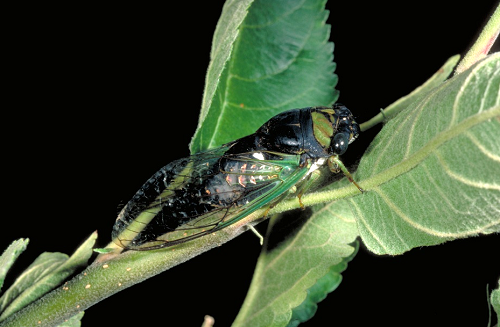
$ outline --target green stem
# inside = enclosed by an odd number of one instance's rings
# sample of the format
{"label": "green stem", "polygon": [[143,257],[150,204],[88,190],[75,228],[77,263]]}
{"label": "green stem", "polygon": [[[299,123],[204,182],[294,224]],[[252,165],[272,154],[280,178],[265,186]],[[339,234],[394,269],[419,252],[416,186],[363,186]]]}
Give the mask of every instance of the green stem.
{"label": "green stem", "polygon": [[447,60],[429,79],[410,93],[394,102],[384,109],[380,109],[381,112],[369,120],[361,124],[360,123],[360,128],[363,132],[371,128],[380,123],[382,123],[394,117],[411,103],[423,96],[432,89],[444,82],[452,72],[460,57],[459,55],[455,55]]}
{"label": "green stem", "polygon": [[484,27],[476,41],[462,60],[457,67],[455,74],[458,74],[463,72],[473,65],[475,63],[484,58],[488,54],[492,47],[494,43],[498,37],[500,30],[500,2],[496,8],[490,19]]}
{"label": "green stem", "polygon": [[115,293],[149,278],[188,260],[214,247],[219,246],[237,236],[246,230],[245,225],[251,222],[257,218],[252,215],[216,233],[170,248],[152,251],[129,251],[121,254],[111,253],[101,255],[81,273],[57,289],[18,312],[10,316],[0,324],[1,327],[56,326],[64,321]]}
{"label": "green stem", "polygon": [[[242,220],[215,233],[169,248],[150,251],[129,251],[121,254],[113,253],[102,254],[88,267],[84,271],[62,286],[18,312],[10,316],[0,324],[1,327],[16,327],[35,326],[46,327],[55,326],[106,298],[122,290],[154,276],[228,241],[249,229],[249,226],[258,223],[266,212],[265,208],[257,211]],[[307,206],[315,203],[328,202],[360,193],[356,187],[350,185],[329,193],[327,197],[311,194],[302,199]],[[268,215],[299,208],[301,203],[295,197],[269,210]]]}

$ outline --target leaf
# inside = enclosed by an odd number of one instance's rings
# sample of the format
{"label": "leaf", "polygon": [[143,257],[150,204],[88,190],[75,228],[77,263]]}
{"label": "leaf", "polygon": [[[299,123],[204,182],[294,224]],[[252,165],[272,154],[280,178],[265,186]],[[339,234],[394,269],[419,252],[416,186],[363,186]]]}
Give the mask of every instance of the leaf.
{"label": "leaf", "polygon": [[[30,239],[20,239],[11,243],[9,246],[0,257],[0,291],[2,287],[7,273],[22,252],[26,249]],[[2,307],[0,302],[0,313]]]}
{"label": "leaf", "polygon": [[494,290],[492,291],[490,299],[491,303],[491,305],[494,309],[497,317],[497,322],[500,322],[500,278],[498,282],[499,286],[496,290]]}
{"label": "leaf", "polygon": [[60,253],[52,253],[46,252],[41,254],[16,280],[0,299],[0,313],[1,311],[0,321],[34,301],[64,282],[75,270],[85,265],[92,254],[92,248],[98,234],[94,232],[69,258],[66,254]]}
{"label": "leaf", "polygon": [[303,107],[332,104],[339,96],[334,89],[338,79],[333,73],[335,66],[333,62],[333,44],[327,42],[329,37],[329,28],[325,24],[328,14],[324,9],[325,0],[293,0],[272,2],[259,0],[251,3],[248,13],[245,18],[243,9],[248,2],[242,3],[236,11],[234,2],[226,3],[214,36],[212,58],[207,75],[202,107],[199,124],[190,146],[192,153],[215,147],[252,133],[271,117],[284,110]]}
{"label": "leaf", "polygon": [[500,52],[478,63],[465,72],[456,76],[428,93],[424,98],[414,103],[388,123],[373,141],[359,165],[355,179],[369,192],[349,199],[356,210],[357,221],[363,241],[370,250],[379,254],[399,254],[416,247],[439,244],[445,241],[485,233],[499,232],[500,228],[500,149],[500,94]]}
{"label": "leaf", "polygon": [[[329,272],[331,267],[340,263],[355,252],[356,248],[350,245],[356,238],[358,234],[353,213],[344,200],[335,202],[316,211],[313,216],[309,218],[310,209],[301,215],[291,212],[271,221],[268,230],[272,230],[272,234],[267,237],[260,255],[250,288],[244,303],[235,321],[233,326],[287,326],[292,316],[292,310],[304,302],[307,296],[307,291]],[[288,230],[284,237],[280,231]]]}
{"label": "leaf", "polygon": [[[19,295],[30,288],[34,284],[59,266],[63,262],[67,259],[67,255],[60,253],[51,253],[45,252],[40,255],[16,280],[15,282],[0,299],[1,301],[0,310],[7,316],[6,312],[10,314],[8,310],[5,310]],[[5,317],[2,315],[1,320]],[[35,299],[39,297],[35,295]]]}
{"label": "leaf", "polygon": [[328,294],[336,289],[340,284],[342,280],[342,276],[341,274],[347,267],[348,262],[352,260],[357,252],[359,244],[356,241],[356,251],[352,253],[349,257],[343,258],[342,262],[331,267],[328,273],[317,281],[307,292],[307,298],[297,307],[293,309],[290,321],[287,327],[293,327],[297,326],[301,323],[306,321],[313,317],[317,310],[317,303],[318,303],[325,299]]}
{"label": "leaf", "polygon": [[[215,110],[212,103],[217,91],[219,87],[219,81],[221,81],[221,76],[227,65],[236,39],[239,34],[239,27],[243,21],[247,14],[247,10],[253,0],[229,0],[225,2],[222,13],[216,28],[214,35],[210,57],[211,58],[207,73],[204,92],[198,126],[190,145],[191,152],[195,153],[208,147],[200,147],[201,139],[195,142],[195,138],[199,138],[202,136],[197,136],[200,132],[203,123],[210,112]],[[211,112],[210,116],[215,115]]]}
{"label": "leaf", "polygon": [[58,325],[57,327],[80,327],[81,325],[81,320],[83,317],[84,313],[83,311],[78,314],[72,317],[66,321]]}

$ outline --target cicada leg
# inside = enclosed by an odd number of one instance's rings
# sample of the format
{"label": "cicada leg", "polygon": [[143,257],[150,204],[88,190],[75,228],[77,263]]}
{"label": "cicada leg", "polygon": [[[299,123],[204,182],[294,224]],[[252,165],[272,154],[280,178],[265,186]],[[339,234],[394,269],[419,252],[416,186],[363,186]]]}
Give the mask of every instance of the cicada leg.
{"label": "cicada leg", "polygon": [[320,170],[315,170],[311,172],[311,173],[307,178],[299,187],[295,192],[297,193],[297,199],[298,197],[300,207],[304,210],[305,209],[305,205],[303,204],[301,199],[302,197],[309,189],[313,184],[316,181],[320,178],[321,174]]}
{"label": "cicada leg", "polygon": [[248,225],[248,227],[259,239],[260,245],[262,246],[263,244],[264,238],[252,225]]}
{"label": "cicada leg", "polygon": [[361,193],[365,192],[353,178],[349,171],[347,169],[342,162],[338,157],[339,156],[330,156],[328,160],[328,165],[331,171],[336,173],[340,171],[342,171],[349,181],[357,187]]}

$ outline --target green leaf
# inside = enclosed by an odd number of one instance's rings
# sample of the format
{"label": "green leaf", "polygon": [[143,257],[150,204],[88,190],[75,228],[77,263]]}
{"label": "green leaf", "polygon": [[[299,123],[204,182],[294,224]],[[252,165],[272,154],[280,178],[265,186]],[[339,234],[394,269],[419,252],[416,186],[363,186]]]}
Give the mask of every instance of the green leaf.
{"label": "green leaf", "polygon": [[[266,121],[278,113],[288,109],[331,104],[336,100],[338,95],[334,88],[338,79],[333,73],[335,66],[333,62],[333,44],[327,42],[329,37],[329,29],[325,22],[329,13],[323,9],[326,1],[316,0],[264,1],[258,0],[253,2],[229,2],[225,5],[214,36],[212,58],[208,71],[199,124],[190,146],[192,153],[215,147],[252,133]],[[249,12],[245,17],[246,4],[250,4]]]}
{"label": "green leaf", "polygon": [[72,317],[66,321],[58,325],[58,327],[80,327],[81,325],[81,320],[83,317],[84,313],[83,311],[78,314]]}
{"label": "green leaf", "polygon": [[[22,252],[26,249],[30,239],[20,239],[11,243],[9,246],[0,257],[0,291],[2,287],[7,273]],[[2,306],[0,301],[0,303],[0,313]]]}
{"label": "green leaf", "polygon": [[226,77],[222,78],[221,76],[226,69],[235,43],[240,31],[240,26],[247,14],[247,9],[254,0],[227,0],[224,5],[222,13],[217,25],[212,42],[212,47],[210,57],[211,58],[207,73],[204,92],[198,126],[190,145],[191,152],[195,153],[208,148],[202,139],[201,131],[207,116],[211,117],[217,114],[212,112],[218,110],[213,103],[215,98],[221,91],[220,82],[225,82]]}
{"label": "green leaf", "polygon": [[93,251],[97,253],[102,254],[110,253],[114,251],[115,251],[115,249],[109,248],[94,248]]}
{"label": "green leaf", "polygon": [[16,280],[0,299],[0,313],[1,311],[0,321],[34,301],[53,289],[63,282],[80,267],[85,266],[92,253],[92,248],[98,234],[94,232],[69,258],[66,254],[60,253],[52,253],[46,252],[41,254]]}
{"label": "green leaf", "polygon": [[496,290],[494,290],[492,291],[490,299],[491,303],[491,305],[494,309],[497,316],[497,322],[499,322],[500,324],[500,278],[498,282],[499,286]]}
{"label": "green leaf", "polygon": [[349,199],[356,210],[358,226],[365,245],[372,251],[379,254],[399,254],[416,247],[439,244],[447,240],[500,231],[500,218],[497,211],[500,206],[500,92],[500,52],[478,63],[465,72],[456,76],[428,93],[425,97],[411,105],[389,122],[377,136],[363,157],[358,168],[356,179],[369,192]]}
{"label": "green leaf", "polygon": [[328,273],[317,281],[311,288],[307,290],[307,298],[297,307],[293,309],[290,322],[286,327],[293,327],[297,326],[301,323],[306,321],[313,317],[317,310],[317,303],[318,303],[325,299],[328,294],[336,289],[340,284],[342,280],[342,276],[341,274],[347,267],[348,262],[353,259],[359,247],[359,243],[355,241],[356,247],[356,251],[352,253],[349,257],[343,258],[342,262],[331,267]]}
{"label": "green leaf", "polygon": [[[247,297],[235,321],[233,326],[286,326],[292,317],[292,310],[305,301],[309,289],[330,272],[331,267],[340,263],[355,252],[356,248],[351,245],[358,235],[355,221],[352,210],[346,205],[346,201],[342,200],[316,210],[313,216],[309,218],[310,209],[297,216],[297,211],[285,214],[276,219],[272,219],[268,231],[272,230],[272,234],[268,233],[253,278]],[[288,231],[284,237],[283,231]]]}
{"label": "green leaf", "polygon": [[[26,295],[20,297],[18,296],[56,269],[63,262],[67,260],[67,255],[60,253],[51,253],[45,252],[35,259],[35,261],[18,277],[15,282],[0,299],[1,304],[0,309],[4,314],[9,313],[9,310],[4,310],[17,298],[26,298]],[[44,291],[42,294],[33,296],[33,301],[34,300],[44,294]],[[29,291],[25,294],[36,294],[36,292]],[[2,314],[1,319],[5,318]],[[12,308],[16,308],[15,304]]]}

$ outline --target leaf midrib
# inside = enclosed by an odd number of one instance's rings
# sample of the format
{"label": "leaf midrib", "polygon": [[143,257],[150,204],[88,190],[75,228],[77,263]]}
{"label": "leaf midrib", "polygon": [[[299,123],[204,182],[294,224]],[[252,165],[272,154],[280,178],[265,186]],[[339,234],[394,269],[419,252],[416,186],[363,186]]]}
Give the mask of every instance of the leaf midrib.
{"label": "leaf midrib", "polygon": [[[420,149],[399,163],[389,167],[367,179],[358,181],[365,191],[373,190],[386,183],[404,174],[417,166],[422,162],[440,147],[450,140],[477,125],[495,117],[500,117],[500,106],[495,106],[487,110],[469,117],[463,120],[450,128],[439,133],[424,146]],[[307,206],[323,203],[359,194],[359,191],[352,185],[350,184],[344,187],[332,190],[314,193],[307,195],[302,198],[302,203]],[[289,207],[297,207],[293,204],[298,200],[292,199],[275,206],[278,212],[291,209]]]}
{"label": "leaf midrib", "polygon": [[490,109],[466,118],[459,123],[446,130],[439,133],[424,146],[401,162],[388,168],[365,180],[360,182],[366,190],[368,190],[386,183],[395,178],[409,171],[425,160],[429,156],[440,147],[450,140],[462,134],[467,130],[483,122],[500,115],[500,106],[495,106]]}

